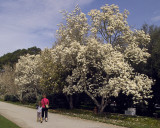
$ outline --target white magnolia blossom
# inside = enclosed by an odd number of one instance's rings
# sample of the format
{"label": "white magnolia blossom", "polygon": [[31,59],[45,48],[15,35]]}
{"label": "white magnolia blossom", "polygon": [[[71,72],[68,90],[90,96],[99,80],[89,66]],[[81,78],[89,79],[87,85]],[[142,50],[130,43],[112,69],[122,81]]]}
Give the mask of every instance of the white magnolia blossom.
{"label": "white magnolia blossom", "polygon": [[[73,42],[69,45],[67,46],[69,47],[64,47],[62,51],[62,48],[60,51],[59,47],[60,49],[60,46],[57,46],[54,50],[53,48],[52,52],[55,51],[53,52],[58,51],[59,53],[59,57],[61,58],[59,62],[63,67],[68,75],[67,79],[66,80],[68,83],[69,77],[71,71],[73,76],[75,70],[76,70],[78,64],[77,59],[77,55],[78,57],[79,51],[80,51],[82,46],[77,42],[75,41]],[[72,95],[75,91],[73,90],[72,92],[72,88],[70,88],[70,84],[72,85],[73,81],[70,83],[69,82],[69,86],[64,86],[63,92],[69,94],[67,95]],[[73,88],[76,88],[76,86],[73,86]],[[60,45],[63,46],[65,45]],[[70,89],[68,89],[69,87]]]}
{"label": "white magnolia blossom", "polygon": [[16,71],[15,69],[16,75],[15,80],[15,84],[18,85],[18,88],[20,100],[23,100],[23,94],[29,95],[27,96],[33,95],[33,92],[37,97],[37,93],[39,81],[41,77],[40,71],[39,69],[40,59],[40,55],[31,55],[27,54],[26,56],[21,56],[16,65]]}
{"label": "white magnolia blossom", "polygon": [[66,25],[61,23],[61,24],[57,25],[59,26],[59,30],[58,28],[57,33],[58,43],[61,44],[62,44],[62,43],[66,45],[70,44],[73,41],[77,41],[81,44],[84,44],[85,42],[85,38],[87,34],[89,29],[89,24],[88,26],[86,15],[83,13],[81,11],[79,7],[76,7],[75,10],[70,13],[68,13],[65,11],[63,11],[64,18],[66,21]]}
{"label": "white magnolia blossom", "polygon": [[87,14],[90,16],[91,16],[92,25],[92,29],[91,30],[94,34],[99,33],[100,33],[103,38],[108,42],[106,43],[115,43],[116,39],[115,41],[114,38],[118,38],[121,34],[122,35],[128,31],[129,27],[127,21],[128,14],[129,14],[127,10],[124,11],[124,13],[120,13],[119,11],[119,7],[115,5],[114,4],[110,6],[107,3],[106,5],[101,7],[102,13],[100,10],[94,9],[96,10],[92,10]]}
{"label": "white magnolia blossom", "polygon": [[138,63],[142,62],[146,63],[147,62],[147,58],[150,57],[150,54],[148,53],[146,48],[142,48],[142,49],[138,47],[139,46],[135,43],[132,43],[131,45],[130,43],[124,52],[125,52],[124,55],[125,53],[125,58],[128,59],[133,62],[137,64],[140,64]]}
{"label": "white magnolia blossom", "polygon": [[61,62],[64,67],[69,70],[75,68],[77,66],[77,62],[76,58],[78,54],[81,47],[79,43],[75,41],[76,42],[72,42],[69,47],[65,47],[62,52],[63,52],[62,56],[61,57]]}

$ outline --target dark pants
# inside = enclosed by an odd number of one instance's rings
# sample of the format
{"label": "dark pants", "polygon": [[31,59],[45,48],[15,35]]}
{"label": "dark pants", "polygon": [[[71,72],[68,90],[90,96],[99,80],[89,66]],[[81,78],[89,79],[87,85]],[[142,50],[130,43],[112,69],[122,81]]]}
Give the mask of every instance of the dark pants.
{"label": "dark pants", "polygon": [[45,114],[45,118],[48,118],[48,109],[46,108],[42,108],[42,118],[44,118],[44,114]]}

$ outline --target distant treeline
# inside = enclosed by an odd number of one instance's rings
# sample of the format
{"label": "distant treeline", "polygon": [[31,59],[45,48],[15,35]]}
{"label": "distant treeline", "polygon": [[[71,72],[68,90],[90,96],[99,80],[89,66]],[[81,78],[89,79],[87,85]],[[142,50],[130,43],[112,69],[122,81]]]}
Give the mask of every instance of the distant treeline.
{"label": "distant treeline", "polygon": [[0,69],[4,69],[3,68],[4,65],[8,65],[12,66],[16,63],[17,63],[20,56],[23,56],[27,54],[31,54],[31,55],[35,54],[39,54],[41,50],[40,48],[34,47],[30,47],[32,48],[24,49],[19,49],[11,53],[8,53],[0,57]]}

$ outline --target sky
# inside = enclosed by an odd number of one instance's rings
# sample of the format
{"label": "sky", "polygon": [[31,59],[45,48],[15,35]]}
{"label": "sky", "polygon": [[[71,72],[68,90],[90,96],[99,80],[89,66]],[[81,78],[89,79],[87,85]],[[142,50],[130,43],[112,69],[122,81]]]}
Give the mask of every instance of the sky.
{"label": "sky", "polygon": [[110,4],[108,5],[114,4],[119,6],[120,12],[123,12],[126,8],[130,13],[127,20],[129,24],[136,29],[140,29],[143,24],[146,23],[150,25],[154,24],[155,25],[160,26],[160,0],[0,0],[0,56],[16,50],[25,48],[26,49],[35,46],[42,49],[47,48],[51,48],[56,40],[56,30],[58,29],[57,24],[63,22],[63,15],[59,12],[64,9],[71,12],[77,4],[82,10],[86,15],[91,9],[99,9],[106,4]]}

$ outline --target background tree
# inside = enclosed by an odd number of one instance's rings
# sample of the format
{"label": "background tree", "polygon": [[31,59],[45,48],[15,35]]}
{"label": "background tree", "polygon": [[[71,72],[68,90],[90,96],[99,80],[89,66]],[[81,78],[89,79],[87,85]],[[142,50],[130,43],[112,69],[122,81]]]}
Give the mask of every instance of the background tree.
{"label": "background tree", "polygon": [[160,101],[160,85],[159,87],[160,81],[160,27],[153,25],[144,24],[142,27],[142,30],[146,31],[145,32],[150,34],[151,40],[148,46],[149,52],[151,55],[151,56],[148,60],[147,64],[144,66],[146,67],[142,66],[140,68],[142,73],[143,72],[147,74],[152,77],[152,78],[156,80],[156,81],[153,87],[152,86],[153,92],[153,94],[154,96],[151,102],[151,104],[155,104],[158,103],[159,105]]}
{"label": "background tree", "polygon": [[17,94],[17,87],[14,83],[15,75],[15,69],[9,66],[10,65],[6,65],[2,68],[5,69],[1,72],[0,73],[0,93],[1,97],[5,98],[4,97],[4,96],[9,95],[11,95],[16,96]]}
{"label": "background tree", "polygon": [[23,102],[24,99],[29,100],[36,98],[35,100],[38,99],[38,95],[41,91],[39,84],[39,83],[41,76],[41,72],[39,68],[40,60],[40,55],[31,55],[27,54],[26,56],[21,56],[16,65],[16,69],[15,72],[16,74],[15,79],[15,83],[18,87],[18,97],[19,101]]}

